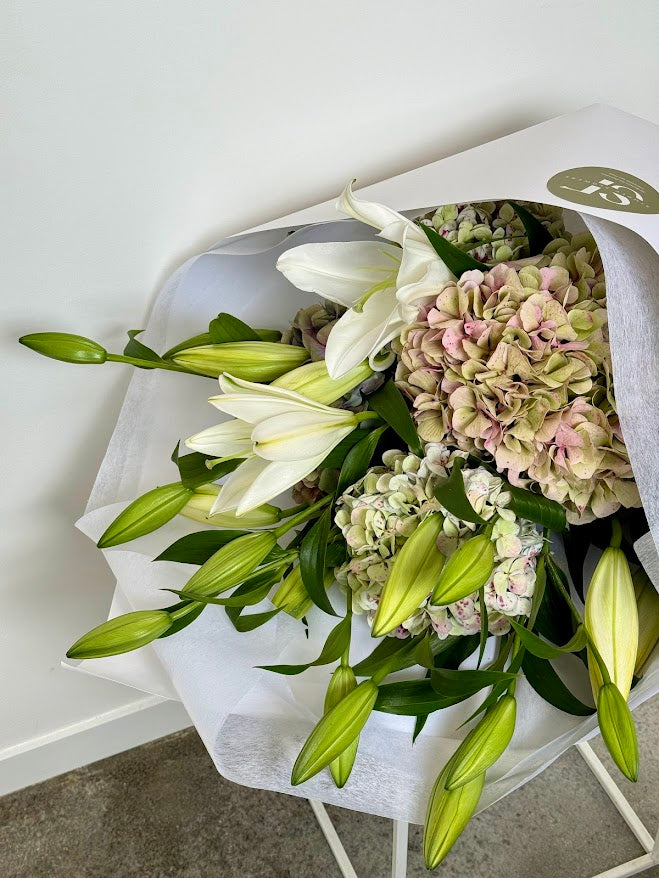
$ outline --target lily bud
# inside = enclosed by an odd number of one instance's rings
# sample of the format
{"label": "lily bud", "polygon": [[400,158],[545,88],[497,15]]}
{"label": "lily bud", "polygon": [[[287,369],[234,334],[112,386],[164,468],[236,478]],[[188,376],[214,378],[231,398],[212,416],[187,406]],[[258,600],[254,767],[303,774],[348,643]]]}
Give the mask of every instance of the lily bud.
{"label": "lily bud", "polygon": [[[302,580],[301,569],[298,564],[283,581],[271,600],[273,604],[294,618],[301,619],[311,610],[314,604],[308,593]],[[327,589],[333,582],[334,578],[332,571],[326,571],[324,584]]]}
{"label": "lily bud", "polygon": [[138,498],[127,506],[108,527],[96,544],[102,549],[122,544],[154,531],[173,518],[185,505],[192,494],[192,490],[184,487],[180,482],[177,482],[155,488]]}
{"label": "lily bud", "polygon": [[449,558],[441,573],[433,591],[431,601],[433,605],[445,605],[453,603],[475,592],[488,581],[492,574],[494,567],[495,546],[486,534],[480,534],[471,538],[461,545]]}
{"label": "lily bud", "polygon": [[323,716],[305,743],[294,765],[291,780],[292,785],[298,785],[310,779],[340,756],[346,749],[360,734],[373,709],[377,698],[378,688],[372,680],[365,680],[341,700]]}
{"label": "lily bud", "polygon": [[514,732],[516,716],[516,700],[511,694],[505,694],[494,706],[488,709],[481,721],[466,737],[451,760],[451,768],[445,784],[448,790],[453,790],[471,781],[485,771],[499,759],[508,745]]}
{"label": "lily bud", "polygon": [[639,626],[638,649],[634,673],[637,677],[641,675],[644,667],[659,640],[659,595],[652,582],[642,568],[638,568],[632,577],[637,604]]}
{"label": "lily bud", "polygon": [[183,591],[206,596],[215,596],[240,583],[256,569],[274,547],[276,543],[276,536],[269,530],[240,536],[223,546],[205,562],[184,586]]}
{"label": "lily bud", "polygon": [[276,379],[272,385],[298,393],[308,398],[326,405],[332,404],[359,385],[374,373],[366,360],[350,370],[339,379],[330,379],[325,362],[321,360],[301,366]]}
{"label": "lily bud", "polygon": [[84,337],[71,334],[51,332],[45,332],[26,335],[19,338],[19,343],[45,356],[58,360],[71,363],[100,364],[106,362],[107,354],[105,349],[94,341]]}
{"label": "lily bud", "polygon": [[425,864],[428,869],[436,869],[446,856],[468,823],[478,804],[485,781],[485,771],[472,780],[453,790],[446,789],[445,784],[451,769],[453,760],[450,760],[436,781],[430,796],[426,814],[423,844]]}
{"label": "lily bud", "polygon": [[280,509],[270,504],[264,504],[239,517],[233,512],[228,512],[211,514],[212,508],[220,493],[221,487],[212,483],[196,488],[179,514],[196,521],[217,527],[231,529],[238,528],[247,529],[268,527],[280,521]]}
{"label": "lily bud", "polygon": [[600,688],[597,700],[597,708],[598,720],[603,739],[614,761],[620,770],[630,781],[634,782],[638,781],[639,765],[639,757],[637,737],[632,715],[625,699],[614,683],[607,683]]}
{"label": "lily bud", "polygon": [[[324,709],[326,714],[346,696],[356,689],[358,684],[353,670],[349,666],[339,665],[333,673],[326,695]],[[342,788],[349,778],[357,753],[359,741],[358,736],[335,760],[330,763],[329,768],[337,788]]]}
{"label": "lily bud", "polygon": [[301,365],[309,358],[307,351],[301,347],[272,342],[255,342],[244,341],[207,345],[185,349],[174,354],[171,358],[172,362],[194,372],[211,377],[216,377],[226,372],[237,378],[255,382],[269,382]]}
{"label": "lily bud", "polygon": [[434,513],[424,520],[415,530],[405,543],[396,557],[384,587],[373,623],[372,632],[373,637],[380,637],[392,631],[412,614],[430,594],[441,573],[444,562],[444,557],[437,548],[437,539],[442,530],[444,519],[440,513]]}
{"label": "lily bud", "polygon": [[121,654],[144,646],[162,635],[170,628],[174,621],[168,612],[161,610],[143,610],[122,615],[109,620],[91,630],[72,645],[66,654],[68,658],[81,659],[90,659]]}
{"label": "lily bud", "polygon": [[[609,546],[603,553],[592,576],[585,600],[584,622],[587,630],[601,656],[613,682],[626,701],[630,690],[636,661],[639,631],[637,605],[630,570],[625,554],[620,548]],[[603,681],[601,673],[590,651],[588,664],[592,688],[595,699]]]}

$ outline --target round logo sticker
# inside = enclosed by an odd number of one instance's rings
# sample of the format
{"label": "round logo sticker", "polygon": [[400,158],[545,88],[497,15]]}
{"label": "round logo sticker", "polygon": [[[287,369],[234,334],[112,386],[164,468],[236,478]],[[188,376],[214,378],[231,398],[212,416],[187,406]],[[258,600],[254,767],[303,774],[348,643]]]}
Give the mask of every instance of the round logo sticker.
{"label": "round logo sticker", "polygon": [[659,193],[650,185],[632,174],[604,167],[580,167],[559,172],[548,181],[547,188],[553,194],[565,200],[588,206],[644,214],[659,214]]}

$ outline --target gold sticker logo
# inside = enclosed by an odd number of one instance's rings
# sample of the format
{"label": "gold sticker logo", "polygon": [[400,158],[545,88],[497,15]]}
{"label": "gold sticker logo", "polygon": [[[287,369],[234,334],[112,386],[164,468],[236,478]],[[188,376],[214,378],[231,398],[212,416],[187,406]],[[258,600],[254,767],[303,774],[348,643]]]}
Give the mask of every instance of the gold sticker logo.
{"label": "gold sticker logo", "polygon": [[593,207],[644,214],[659,214],[659,193],[650,185],[632,174],[603,167],[580,167],[559,172],[548,181],[547,188],[554,195],[568,201]]}

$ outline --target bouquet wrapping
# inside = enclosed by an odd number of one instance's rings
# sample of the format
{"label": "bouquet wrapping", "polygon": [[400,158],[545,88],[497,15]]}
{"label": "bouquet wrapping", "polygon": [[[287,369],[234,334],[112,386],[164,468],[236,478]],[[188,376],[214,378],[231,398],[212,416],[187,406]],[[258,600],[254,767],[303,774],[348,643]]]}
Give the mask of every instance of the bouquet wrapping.
{"label": "bouquet wrapping", "polygon": [[[175,636],[156,639],[142,650],[76,663],[79,668],[168,698],[181,698],[220,772],[237,783],[288,792],[400,820],[421,823],[436,775],[470,731],[463,727],[484,699],[481,691],[429,715],[413,741],[415,718],[375,710],[359,733],[359,749],[348,783],[343,789],[327,771],[291,787],[291,766],[327,707],[325,701],[331,666],[312,666],[301,675],[274,674],[261,668],[276,665],[312,663],[320,653],[338,619],[313,609],[306,617],[309,637],[300,636],[300,619],[282,611],[256,631],[238,633],[221,606],[207,606],[196,621]],[[653,541],[659,541],[659,487],[656,479],[659,403],[654,392],[659,382],[659,299],[654,292],[659,261],[656,212],[647,209],[653,127],[618,112],[596,106],[368,188],[368,197],[418,217],[452,241],[463,227],[453,215],[436,217],[434,207],[503,198],[566,207],[566,224],[588,230],[596,243],[606,277],[606,307],[615,389],[615,402],[636,484],[651,533],[635,543],[638,557],[657,586],[659,567]],[[434,506],[426,518],[423,505],[434,498],[434,478],[442,482],[461,466],[471,504],[486,520],[494,509],[499,516],[493,530],[485,529],[493,557],[491,593],[481,591],[479,601],[456,601],[403,619],[400,637],[436,631],[440,637],[480,634],[481,605],[488,606],[489,634],[511,631],[510,618],[529,616],[532,588],[543,541],[540,533],[506,511],[505,488],[471,457],[486,432],[450,434],[427,398],[439,399],[444,390],[428,392],[432,369],[419,376],[417,352],[423,348],[425,365],[432,333],[450,331],[438,323],[443,305],[412,308],[416,316],[405,331],[391,334],[397,355],[396,381],[408,392],[423,448],[389,451],[337,502],[335,517],[349,548],[336,576],[352,600],[352,608],[384,631],[383,586],[400,549],[387,535],[393,527],[403,543],[441,508],[437,544],[447,557],[443,579],[449,579],[450,555],[464,539],[469,546],[469,524],[446,515],[446,509]],[[375,240],[374,231],[356,220],[325,221],[330,215],[324,205],[224,241],[187,263],[165,284],[139,342],[157,350],[166,350],[199,332],[199,315],[231,313],[249,325],[287,330],[290,317],[306,309],[284,341],[298,341],[317,361],[340,312],[322,306],[308,314],[313,299],[282,279],[276,261],[295,246]],[[171,482],[171,439],[201,434],[215,421],[208,405],[209,383],[154,369],[136,370],[80,528],[97,541],[127,503],[155,486]],[[597,731],[597,717],[588,710],[579,716],[559,711],[537,694],[523,675],[515,682],[516,720],[508,747],[488,769],[478,808],[486,807],[533,777],[572,744]],[[199,527],[178,515],[158,530],[104,553],[118,583],[109,616],[163,606],[163,589],[182,590],[190,576],[189,564],[152,561],[177,539]],[[608,436],[611,475],[605,491],[584,497],[581,482],[557,485],[549,464],[537,461],[537,480],[545,495],[565,505],[569,519],[584,520],[591,508],[600,518],[622,506],[638,506],[612,418],[594,427]],[[503,230],[491,241],[474,239],[466,244],[482,260],[514,261],[519,230],[507,225],[507,213],[502,208],[498,226]],[[484,450],[507,468],[512,485],[516,471],[529,470],[523,435],[485,440]],[[596,171],[617,208],[589,201],[588,182],[562,181],[567,188],[557,195],[550,182],[566,169]],[[588,681],[575,654],[565,654],[554,665],[579,700],[588,701]],[[632,709],[659,690],[659,661],[654,651],[627,700]],[[597,358],[598,319],[572,315],[576,350]],[[369,626],[355,615],[349,654],[354,667],[370,655],[375,642]],[[496,661],[496,636],[482,639],[484,654],[467,657],[462,669]],[[496,270],[477,279],[489,300],[514,279],[496,277]],[[313,476],[296,486],[297,500],[312,501],[323,493]],[[627,212],[629,186],[638,178],[643,186],[639,210]],[[456,387],[447,387],[454,414],[482,403],[453,396]],[[345,593],[330,587],[328,598],[339,616],[345,612]],[[438,353],[437,370],[459,367],[440,358],[453,350],[450,334]],[[487,332],[476,304],[466,334]],[[422,667],[392,674],[386,682],[425,677]],[[599,551],[584,559],[587,582],[599,561]],[[377,523],[382,511],[391,518],[384,535]],[[484,368],[475,355],[458,368]],[[553,557],[566,569],[559,542],[553,546]],[[267,612],[273,608],[266,600],[249,611]],[[482,217],[469,214],[470,228],[480,228]],[[542,315],[553,334],[557,315]],[[362,399],[353,393],[349,403],[359,412]],[[377,390],[377,383],[359,388],[364,396]],[[589,263],[582,269],[582,278],[596,275]],[[574,421],[556,428],[571,436]],[[584,381],[574,366],[574,388]],[[628,143],[643,144],[632,157]],[[377,565],[369,555],[374,546],[379,553]]]}

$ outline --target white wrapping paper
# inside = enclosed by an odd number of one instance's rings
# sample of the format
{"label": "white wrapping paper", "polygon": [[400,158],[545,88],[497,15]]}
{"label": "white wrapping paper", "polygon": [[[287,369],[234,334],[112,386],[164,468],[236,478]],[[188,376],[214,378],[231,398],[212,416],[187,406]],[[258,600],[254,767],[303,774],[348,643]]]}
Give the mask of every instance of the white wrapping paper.
{"label": "white wrapping paper", "polygon": [[[331,667],[315,668],[298,677],[283,677],[255,669],[258,664],[307,661],[317,656],[333,621],[316,609],[309,614],[310,636],[305,640],[300,623],[283,614],[253,633],[237,634],[220,607],[209,607],[194,624],[175,636],[128,655],[75,664],[78,668],[183,702],[221,774],[239,783],[317,799],[396,819],[422,823],[427,795],[440,767],[466,732],[458,728],[483,697],[479,696],[432,715],[413,747],[413,718],[374,713],[362,734],[358,756],[349,784],[339,792],[324,772],[298,789],[289,786],[290,771],[300,747],[319,718]],[[618,168],[653,182],[652,148],[657,138],[653,125],[601,106],[581,111],[373,186],[364,193],[400,209],[419,209],[450,202],[514,198],[570,205],[547,191],[545,182],[559,170],[583,166]],[[606,271],[612,351],[620,418],[655,541],[659,538],[659,495],[657,441],[659,434],[659,354],[656,338],[659,327],[657,217],[587,208],[582,216],[599,243]],[[297,308],[311,297],[291,287],[275,268],[276,258],[287,248],[304,242],[369,239],[372,230],[350,220],[290,229],[299,223],[328,217],[327,205],[320,205],[258,231],[229,239],[185,264],[168,282],[156,302],[143,339],[160,351],[197,332],[220,310],[230,311],[253,325],[283,328]],[[205,401],[215,390],[215,382],[167,372],[136,370],[80,527],[94,540],[130,499],[176,477],[168,458],[176,442],[214,423],[218,413]],[[594,732],[596,720],[569,716],[544,703],[522,679],[518,687],[518,723],[509,750],[489,773],[481,805],[482,809],[533,777],[572,744]],[[169,602],[162,588],[180,588],[190,574],[190,566],[150,561],[181,534],[200,529],[198,524],[177,519],[155,534],[103,553],[118,582],[110,615]],[[659,690],[659,656],[629,698],[632,709]],[[374,647],[365,621],[354,619],[352,662],[366,656]],[[568,656],[559,672],[568,676],[576,694],[588,700],[587,681],[576,659]],[[649,534],[639,548],[646,567],[657,585],[657,553]]]}

